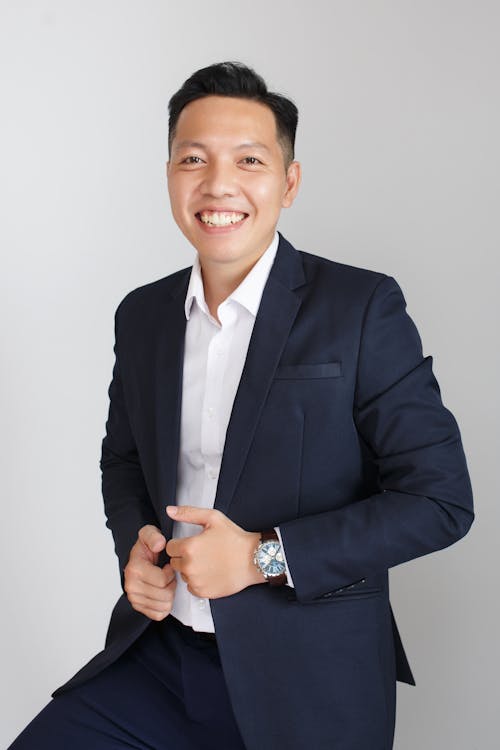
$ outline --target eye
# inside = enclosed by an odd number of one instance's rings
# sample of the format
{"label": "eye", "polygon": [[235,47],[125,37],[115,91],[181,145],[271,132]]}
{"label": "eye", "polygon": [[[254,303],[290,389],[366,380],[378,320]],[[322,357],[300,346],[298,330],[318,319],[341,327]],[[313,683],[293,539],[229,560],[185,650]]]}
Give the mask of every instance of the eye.
{"label": "eye", "polygon": [[182,159],[180,163],[185,164],[194,164],[194,165],[198,164],[202,162],[201,158],[197,156],[188,156],[183,159]]}
{"label": "eye", "polygon": [[257,158],[253,156],[247,156],[249,157],[245,157],[242,161],[247,164],[252,165],[262,164],[262,162]]}

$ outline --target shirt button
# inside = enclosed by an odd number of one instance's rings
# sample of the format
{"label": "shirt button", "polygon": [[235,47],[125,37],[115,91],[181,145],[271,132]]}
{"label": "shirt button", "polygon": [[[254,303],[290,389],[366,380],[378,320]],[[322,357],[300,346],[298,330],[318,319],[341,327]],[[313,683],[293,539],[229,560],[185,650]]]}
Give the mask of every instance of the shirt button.
{"label": "shirt button", "polygon": [[206,603],[204,599],[200,599],[198,602],[198,605],[200,610],[204,610],[205,609],[205,605]]}
{"label": "shirt button", "polygon": [[207,474],[208,472],[208,476],[213,479],[217,478],[218,474],[218,472],[216,469],[210,468],[209,467]]}
{"label": "shirt button", "polygon": [[213,407],[208,407],[207,412],[208,416],[210,419],[213,418],[215,411]]}

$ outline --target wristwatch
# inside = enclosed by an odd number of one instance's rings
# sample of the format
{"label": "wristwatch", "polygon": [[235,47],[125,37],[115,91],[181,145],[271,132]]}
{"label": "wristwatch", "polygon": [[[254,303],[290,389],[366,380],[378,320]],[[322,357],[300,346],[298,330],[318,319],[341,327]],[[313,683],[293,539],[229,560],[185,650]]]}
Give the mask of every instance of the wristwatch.
{"label": "wristwatch", "polygon": [[261,539],[254,553],[253,561],[256,566],[266,578],[270,585],[276,586],[286,584],[287,580],[285,563],[280,542],[275,529],[267,530],[261,532]]}

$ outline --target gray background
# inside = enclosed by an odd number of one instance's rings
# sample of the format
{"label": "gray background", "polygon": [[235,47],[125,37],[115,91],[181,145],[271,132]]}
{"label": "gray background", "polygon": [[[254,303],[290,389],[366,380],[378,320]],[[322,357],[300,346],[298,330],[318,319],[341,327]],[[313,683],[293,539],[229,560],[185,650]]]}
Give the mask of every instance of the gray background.
{"label": "gray background", "polygon": [[190,264],[194,255],[170,217],[165,177],[168,98],[194,69],[222,59],[239,59],[261,71],[271,87],[293,97],[301,110],[296,152],[303,165],[303,185],[295,205],[281,216],[280,229],[298,248],[396,276],[421,334],[426,354],[433,354],[445,404],[454,412],[461,428],[475,493],[478,518],[467,538],[445,551],[406,564],[391,572],[393,603],[418,686],[398,686],[397,750],[491,750],[498,747],[498,526],[498,324],[497,287],[499,155],[499,3],[480,1],[321,1],[291,4],[290,0],[186,2],[103,0],[34,2],[2,0],[0,22],[1,107],[1,288],[1,532],[0,745],[5,746],[47,701],[51,692],[102,647],[110,610],[120,590],[110,531],[104,525],[98,464],[113,357],[113,312],[126,291]]}

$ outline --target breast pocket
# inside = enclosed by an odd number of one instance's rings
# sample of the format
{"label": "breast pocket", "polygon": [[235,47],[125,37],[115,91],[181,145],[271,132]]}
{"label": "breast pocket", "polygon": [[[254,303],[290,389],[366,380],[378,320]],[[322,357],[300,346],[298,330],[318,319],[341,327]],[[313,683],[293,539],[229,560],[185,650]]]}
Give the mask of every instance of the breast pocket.
{"label": "breast pocket", "polygon": [[[336,590],[327,592],[320,596],[308,601],[299,603],[304,605],[311,605],[326,603],[338,603],[344,601],[350,601],[358,599],[365,599],[382,596],[382,587],[374,585],[366,585],[366,579],[361,580]],[[287,592],[287,598],[289,601],[298,602],[294,589]]]}
{"label": "breast pocket", "polygon": [[294,364],[282,365],[277,368],[275,375],[275,379],[280,380],[317,379],[334,378],[342,376],[342,364],[339,360],[334,362],[307,364]]}

